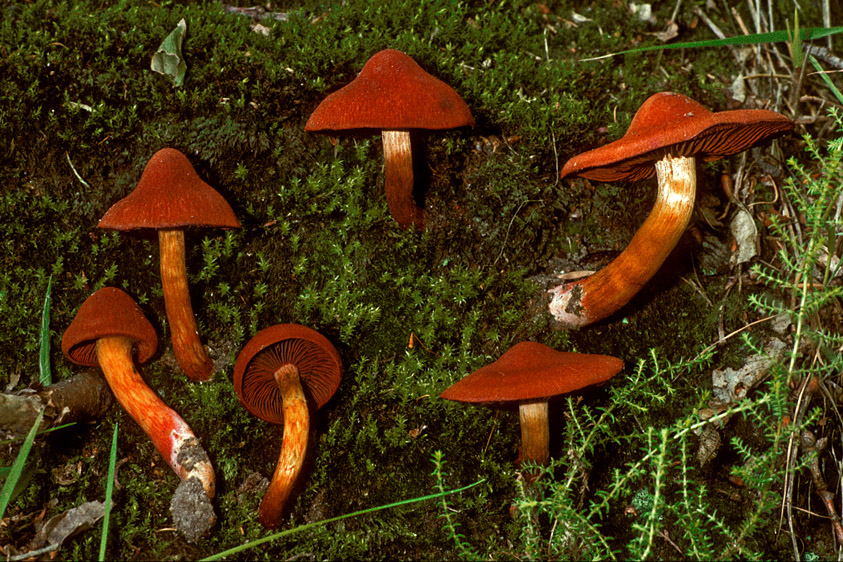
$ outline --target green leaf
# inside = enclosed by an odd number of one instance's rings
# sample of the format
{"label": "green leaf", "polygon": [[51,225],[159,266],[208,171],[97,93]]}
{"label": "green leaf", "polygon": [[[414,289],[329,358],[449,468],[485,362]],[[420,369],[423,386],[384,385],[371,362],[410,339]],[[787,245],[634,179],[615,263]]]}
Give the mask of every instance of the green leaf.
{"label": "green leaf", "polygon": [[[677,49],[709,47],[717,47],[733,45],[747,45],[780,42],[790,42],[794,39],[788,31],[771,32],[730,37],[721,39],[698,41],[641,47],[589,58],[581,59],[580,62],[594,61],[612,57],[617,55],[653,51]],[[826,37],[843,32],[843,25],[838,27],[799,29],[798,34],[801,41]]]}
{"label": "green leaf", "polygon": [[50,315],[51,293],[51,281],[52,277],[50,276],[42,312],[40,340],[39,366],[40,372],[40,381],[42,385],[47,386],[51,384],[50,360],[49,357],[50,350],[49,331]]}
{"label": "green leaf", "polygon": [[16,486],[21,477],[36,434],[41,424],[43,417],[43,409],[37,417],[32,427],[24,441],[7,477],[0,494],[0,519],[2,519],[15,491]]}
{"label": "green leaf", "polygon": [[105,561],[105,553],[106,549],[110,515],[112,504],[113,486],[116,469],[118,425],[115,421],[110,455],[104,504],[103,524],[100,543],[99,560],[101,562]]}
{"label": "green leaf", "polygon": [[822,68],[817,60],[813,55],[809,55],[809,60],[814,67],[820,75],[820,76],[827,86],[832,92],[840,103],[843,104],[843,95],[840,91],[830,79],[827,72]]}
{"label": "green leaf", "polygon": [[255,547],[268,542],[313,528],[325,525],[333,522],[395,507],[438,498],[464,491],[481,484],[486,479],[482,479],[471,484],[460,488],[386,504],[311,523],[306,524],[290,529],[272,534],[236,547],[223,551],[202,559],[204,561],[217,560]]}
{"label": "green leaf", "polygon": [[186,32],[187,27],[185,19],[181,19],[176,27],[162,42],[153,56],[151,62],[151,69],[156,72],[170,76],[173,80],[176,87],[182,86],[187,68],[182,52],[182,45]]}

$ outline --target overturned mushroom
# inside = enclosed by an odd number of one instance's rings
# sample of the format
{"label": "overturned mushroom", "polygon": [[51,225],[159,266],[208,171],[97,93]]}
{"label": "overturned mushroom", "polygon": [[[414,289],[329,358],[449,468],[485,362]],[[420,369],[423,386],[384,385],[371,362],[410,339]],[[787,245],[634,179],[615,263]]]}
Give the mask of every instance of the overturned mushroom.
{"label": "overturned mushroom", "polygon": [[[150,438],[158,451],[183,482],[179,489],[198,488],[200,496],[194,506],[205,515],[188,528],[179,528],[191,540],[197,540],[214,524],[215,518],[210,502],[215,493],[215,477],[209,458],[191,429],[178,413],[168,407],[146,383],[136,369],[133,360],[135,354],[139,363],[147,362],[157,349],[157,336],[152,326],[132,298],[120,289],[106,287],[96,292],[86,299],[62,337],[62,352],[72,362],[101,369],[116,399]],[[183,493],[177,492],[175,497],[180,497]]]}
{"label": "overturned mushroom", "polygon": [[189,161],[181,152],[171,148],[165,148],[155,153],[148,163],[135,190],[112,206],[100,220],[98,227],[115,230],[157,229],[160,247],[160,267],[166,312],[172,336],[173,349],[177,362],[190,379],[196,381],[208,381],[212,375],[213,365],[199,338],[196,322],[190,300],[185,259],[185,228],[195,226],[230,228],[239,228],[240,224],[229,205],[221,195],[199,178]]}
{"label": "overturned mushroom", "polygon": [[653,209],[626,249],[608,266],[587,278],[555,287],[548,291],[551,295],[549,311],[565,327],[581,327],[605,318],[624,306],[657,271],[677,243],[688,224],[693,210],[696,192],[695,157],[710,161],[741,152],[793,129],[795,123],[781,114],[766,110],[736,110],[713,113],[680,93],[662,92],[649,97],[639,109],[622,139],[574,157],[564,165],[561,178],[578,176],[597,181],[633,181],[658,175],[658,194]]}
{"label": "overturned mushroom", "polygon": [[252,414],[266,421],[284,426],[283,440],[278,462],[268,489],[263,498],[259,512],[259,521],[267,528],[277,528],[302,467],[307,448],[310,424],[308,402],[316,409],[324,405],[337,390],[342,376],[342,365],[338,352],[326,338],[311,328],[295,324],[280,324],[261,330],[247,344],[238,356],[234,371],[234,387],[241,404]]}
{"label": "overturned mushroom", "polygon": [[495,361],[475,371],[442,392],[440,398],[461,402],[502,406],[514,404],[518,406],[522,433],[519,464],[530,463],[545,465],[549,462],[549,433],[548,402],[550,398],[569,393],[604,382],[619,372],[623,367],[622,360],[609,356],[557,351],[543,344],[529,341],[516,344]]}
{"label": "overturned mushroom", "polygon": [[416,204],[413,193],[414,181],[411,132],[448,129],[474,125],[474,120],[468,107],[459,95],[449,86],[424,71],[412,58],[397,50],[387,49],[377,53],[369,59],[357,77],[349,84],[325,98],[311,115],[305,127],[305,131],[336,134],[341,131],[369,129],[382,131],[386,199],[391,215],[401,228],[424,228],[424,211]]}

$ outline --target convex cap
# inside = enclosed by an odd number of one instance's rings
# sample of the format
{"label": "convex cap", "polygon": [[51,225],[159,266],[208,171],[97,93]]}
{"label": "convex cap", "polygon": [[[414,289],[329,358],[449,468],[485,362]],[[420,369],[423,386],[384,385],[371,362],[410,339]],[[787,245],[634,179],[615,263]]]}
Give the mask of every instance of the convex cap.
{"label": "convex cap", "polygon": [[497,360],[477,370],[441,393],[440,398],[469,403],[503,403],[536,400],[570,393],[583,388],[605,382],[623,369],[623,360],[610,356],[557,351],[541,343],[525,341],[513,346]]}
{"label": "convex cap", "polygon": [[147,164],[136,188],[128,195],[116,203],[107,211],[98,224],[99,229],[127,230],[147,228],[164,228],[168,229],[192,226],[239,228],[240,224],[229,204],[218,192],[200,178],[185,155],[175,149],[165,148],[155,153]]}
{"label": "convex cap", "polygon": [[794,124],[792,120],[774,111],[753,109],[712,112],[686,96],[671,92],[661,92],[650,97],[640,106],[624,136],[613,142],[571,158],[561,170],[561,177],[578,176],[597,181],[633,181],[652,177],[655,173],[654,163],[666,155],[696,157],[711,161],[741,152],[781,134],[793,130]]}
{"label": "convex cap", "polygon": [[368,60],[359,74],[351,83],[326,97],[311,115],[305,127],[307,132],[359,129],[382,129],[391,130],[414,129],[448,129],[474,125],[474,120],[468,107],[459,95],[448,85],[424,71],[411,57],[394,49],[387,49],[377,53]]}
{"label": "convex cap", "polygon": [[80,307],[70,325],[62,336],[62,351],[71,361],[77,364],[94,367],[98,366],[96,350],[96,342],[99,338],[116,336],[129,338],[136,343],[138,363],[145,363],[154,355],[158,342],[155,330],[131,296],[118,288],[104,287],[87,298]]}

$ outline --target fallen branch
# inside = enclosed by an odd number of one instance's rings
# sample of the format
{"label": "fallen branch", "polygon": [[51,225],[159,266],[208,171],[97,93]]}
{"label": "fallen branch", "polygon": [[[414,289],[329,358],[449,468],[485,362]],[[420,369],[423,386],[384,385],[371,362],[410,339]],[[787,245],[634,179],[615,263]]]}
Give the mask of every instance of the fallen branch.
{"label": "fallen branch", "polygon": [[63,424],[74,422],[84,422],[98,419],[103,416],[113,402],[113,396],[103,377],[92,371],[83,371],[69,379],[46,387],[39,391],[28,389],[12,394],[0,394],[0,430],[15,438],[23,437],[33,425],[40,411],[45,411],[40,431]]}
{"label": "fallen branch", "polygon": [[803,454],[809,455],[807,466],[811,474],[813,483],[816,491],[825,506],[831,520],[837,543],[839,545],[843,544],[843,525],[841,525],[841,520],[836,511],[834,503],[834,494],[830,491],[819,467],[819,455],[826,446],[828,441],[827,437],[817,439],[811,431],[806,430],[802,432],[801,438],[803,450]]}

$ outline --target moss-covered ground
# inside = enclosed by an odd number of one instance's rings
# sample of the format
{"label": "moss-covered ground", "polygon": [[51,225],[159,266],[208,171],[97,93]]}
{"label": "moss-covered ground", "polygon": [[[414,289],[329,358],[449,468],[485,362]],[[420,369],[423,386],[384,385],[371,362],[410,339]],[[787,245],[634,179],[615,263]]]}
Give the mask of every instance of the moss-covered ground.
{"label": "moss-covered ground", "polygon": [[[640,102],[657,91],[678,91],[715,110],[728,109],[736,62],[725,48],[666,51],[586,61],[580,59],[653,43],[676,3],[653,3],[652,23],[632,15],[630,2],[430,1],[274,2],[265,9],[277,16],[258,19],[215,2],[34,0],[0,5],[0,381],[8,393],[37,383],[41,307],[51,278],[50,358],[55,381],[80,370],[61,355],[61,335],[86,297],[103,286],[121,287],[135,298],[160,335],[159,353],[140,369],[148,383],[198,433],[217,470],[217,524],[209,538],[192,545],[173,531],[168,505],[178,481],[139,428],[116,404],[105,418],[39,437],[29,463],[32,480],[10,506],[0,529],[0,543],[23,553],[39,522],[88,500],[103,499],[113,423],[119,422],[117,489],[107,545],[107,559],[197,559],[266,535],[256,516],[262,492],[245,484],[273,472],[283,431],[248,415],[235,396],[231,377],[237,353],[258,330],[276,323],[300,323],[322,332],[340,351],[345,374],[336,396],[314,416],[312,445],[300,487],[281,529],[438,491],[484,480],[482,484],[448,500],[447,509],[464,539],[483,559],[520,559],[563,551],[573,558],[584,552],[570,545],[533,553],[523,522],[509,507],[523,494],[515,465],[520,437],[517,412],[465,406],[437,398],[442,390],[523,340],[539,341],[557,349],[618,356],[627,367],[604,388],[588,391],[574,402],[552,401],[551,456],[566,456],[571,407],[609,408],[613,389],[635,386],[640,362],[681,362],[759,316],[733,284],[728,228],[709,225],[700,214],[658,275],[630,304],[608,319],[575,332],[559,329],[548,314],[546,290],[559,272],[602,267],[623,249],[654,203],[654,182],[606,184],[558,180],[560,167],[571,156],[622,136]],[[425,140],[430,183],[423,195],[428,221],[425,232],[398,229],[385,205],[380,135],[331,138],[304,132],[304,123],[322,98],[351,81],[372,53],[398,48],[459,93],[475,115],[476,127],[430,133]],[[109,207],[133,189],[151,155],[164,146],[185,152],[199,175],[227,198],[243,226],[236,230],[195,229],[186,234],[191,294],[200,332],[217,368],[211,383],[189,383],[173,359],[158,268],[158,242],[154,234],[103,232],[96,223]],[[240,559],[446,560],[466,555],[446,526],[441,502],[428,501],[334,523],[238,553]],[[591,448],[573,488],[584,506],[637,456],[623,445],[629,434],[669,424],[701,406],[709,367],[739,366],[747,350],[733,337],[706,366],[637,391],[642,403],[614,408],[610,438]],[[151,55],[182,18],[188,23],[182,51],[188,68],[182,87],[150,69]],[[711,504],[731,524],[740,525],[742,513],[728,500],[729,452],[696,475],[710,484]],[[612,550],[624,559],[636,527],[617,498],[599,525]],[[737,168],[738,157],[700,166],[700,188],[716,216],[728,209],[719,174]],[[714,38],[695,11],[707,3],[685,1],[676,16],[683,41]],[[101,535],[95,527],[64,543],[59,559],[95,559]],[[775,513],[751,545],[767,556],[788,556],[789,542],[775,537]],[[749,156],[768,159],[769,173],[784,175],[781,154],[799,151],[795,137]],[[719,5],[710,15],[731,34],[739,34],[733,15]],[[802,5],[804,27],[822,26],[820,9]],[[448,475],[433,475],[432,454],[442,450]],[[651,555],[667,559],[678,553],[663,538]],[[3,446],[6,467],[16,455],[18,441]],[[81,466],[69,484],[56,471]],[[797,132],[821,132],[809,122]]]}

